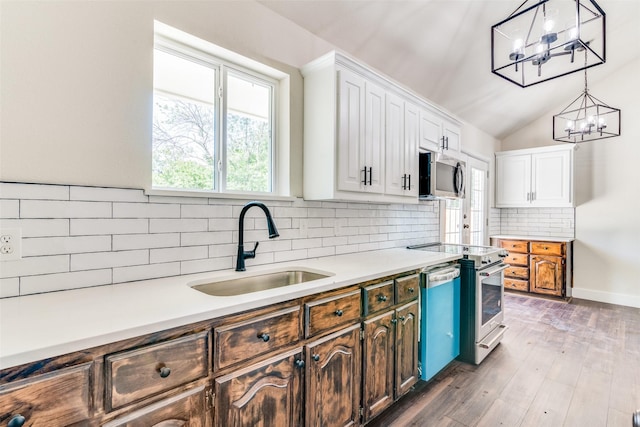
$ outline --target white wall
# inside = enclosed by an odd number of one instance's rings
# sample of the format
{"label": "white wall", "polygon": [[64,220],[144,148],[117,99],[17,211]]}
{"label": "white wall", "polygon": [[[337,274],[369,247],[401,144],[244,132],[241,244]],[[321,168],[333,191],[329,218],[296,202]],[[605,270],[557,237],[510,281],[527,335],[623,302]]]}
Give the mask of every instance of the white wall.
{"label": "white wall", "polygon": [[331,49],[330,45],[253,1],[231,2],[98,1],[86,2],[1,2],[0,17],[1,62],[0,85],[2,89],[0,121],[0,180],[7,181],[149,188],[151,157],[152,72],[153,23],[155,19],[288,73],[291,77],[291,162],[293,195],[301,195],[302,135],[302,78],[297,68]]}
{"label": "white wall", "polygon": [[[577,190],[586,191],[586,200],[577,206],[575,224],[576,241],[574,245],[574,297],[640,307],[640,289],[638,282],[640,275],[640,222],[637,215],[640,210],[640,192],[635,185],[640,182],[640,103],[637,98],[640,93],[640,59],[637,59],[611,75],[603,82],[588,86],[591,94],[611,106],[621,109],[621,137],[595,141],[580,145],[577,155],[576,168],[589,172],[586,180],[580,179],[576,182]],[[551,138],[552,115],[562,110],[566,105],[559,105],[552,109],[544,116],[502,141],[504,150],[550,145],[554,143]],[[578,78],[572,78],[576,84],[576,97],[581,89]]]}

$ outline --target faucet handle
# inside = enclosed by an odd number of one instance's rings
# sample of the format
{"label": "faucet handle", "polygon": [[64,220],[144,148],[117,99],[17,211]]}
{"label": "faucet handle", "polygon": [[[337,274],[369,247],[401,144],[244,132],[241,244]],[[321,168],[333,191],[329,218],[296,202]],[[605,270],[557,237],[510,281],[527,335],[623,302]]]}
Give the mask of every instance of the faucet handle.
{"label": "faucet handle", "polygon": [[258,240],[257,242],[256,240],[253,250],[244,252],[244,258],[247,259],[251,259],[255,258],[257,248],[259,244]]}

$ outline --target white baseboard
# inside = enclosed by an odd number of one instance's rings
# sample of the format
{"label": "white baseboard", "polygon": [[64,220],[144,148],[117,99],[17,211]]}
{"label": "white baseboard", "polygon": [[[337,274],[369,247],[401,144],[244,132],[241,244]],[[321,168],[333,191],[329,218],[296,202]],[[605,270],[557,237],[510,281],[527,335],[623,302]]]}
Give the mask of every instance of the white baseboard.
{"label": "white baseboard", "polygon": [[583,299],[607,303],[638,308],[640,308],[640,296],[634,296],[625,294],[621,294],[588,289],[572,288],[572,298]]}

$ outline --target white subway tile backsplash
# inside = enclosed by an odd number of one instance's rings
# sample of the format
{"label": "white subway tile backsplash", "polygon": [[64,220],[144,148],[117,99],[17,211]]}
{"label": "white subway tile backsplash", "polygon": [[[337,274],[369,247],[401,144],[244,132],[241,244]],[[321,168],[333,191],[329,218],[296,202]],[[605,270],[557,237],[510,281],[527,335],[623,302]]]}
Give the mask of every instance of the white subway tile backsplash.
{"label": "white subway tile backsplash", "polygon": [[0,298],[12,297],[20,295],[20,288],[19,283],[20,279],[17,277],[13,277],[15,278],[0,279]]}
{"label": "white subway tile backsplash", "polygon": [[203,218],[204,219],[149,219],[149,232],[152,233],[187,232],[191,232],[208,231],[208,220]]}
{"label": "white subway tile backsplash", "polygon": [[180,233],[167,233],[165,234],[133,234],[113,235],[112,238],[113,250],[115,251],[137,249],[159,248],[166,247],[175,247],[180,246]]}
{"label": "white subway tile backsplash", "polygon": [[23,238],[28,237],[63,236],[69,236],[69,219],[24,219],[17,220],[9,219],[7,220],[2,220],[2,228],[21,228]]}
{"label": "white subway tile backsplash", "polygon": [[22,257],[29,257],[49,255],[70,254],[92,252],[103,252],[111,250],[111,236],[78,236],[76,237],[50,237],[28,238],[23,238],[22,245]]}
{"label": "white subway tile backsplash", "polygon": [[94,187],[88,187],[70,186],[70,200],[95,201],[124,202],[134,202],[145,203],[149,201],[143,190],[133,189],[108,188]]}
{"label": "white subway tile backsplash", "polygon": [[169,248],[155,249],[150,249],[150,264],[173,262],[176,261],[183,261],[207,258],[208,256],[208,246],[194,246],[190,247]]}
{"label": "white subway tile backsplash", "polygon": [[74,271],[126,266],[134,265],[149,264],[149,250],[132,250],[130,251],[123,251],[96,253],[71,254],[70,270]]}
{"label": "white subway tile backsplash", "polygon": [[210,232],[181,233],[181,246],[194,246],[214,244],[218,244],[231,243],[233,238],[233,233],[230,231],[214,231]]}
{"label": "white subway tile backsplash", "polygon": [[137,234],[149,232],[149,219],[70,219],[70,235],[99,235],[122,234]]}
{"label": "white subway tile backsplash", "polygon": [[21,218],[107,218],[111,217],[112,209],[111,203],[107,202],[60,201],[26,200],[22,200],[20,206],[20,214]]}
{"label": "white subway tile backsplash", "polygon": [[48,292],[75,289],[110,284],[112,280],[112,273],[111,269],[84,271],[24,277],[20,279],[20,289],[21,295],[25,295]]}
{"label": "white subway tile backsplash", "polygon": [[180,218],[180,205],[174,204],[144,203],[113,203],[113,218]]}
{"label": "white subway tile backsplash", "polygon": [[58,185],[36,184],[10,183],[0,182],[0,198],[5,199],[19,199],[23,200],[28,199],[51,200],[69,200],[69,186]]}
{"label": "white subway tile backsplash", "polygon": [[19,200],[8,200],[0,199],[0,218],[4,219],[5,218],[19,218],[19,204],[20,204]]}
{"label": "white subway tile backsplash", "polygon": [[[24,239],[22,260],[0,263],[0,297],[126,282],[130,281],[233,268],[237,251],[238,232],[238,218],[246,200],[165,196],[146,196],[142,190],[110,188],[0,183],[0,215],[3,227],[21,227]],[[255,259],[247,260],[247,267],[276,262],[403,246],[409,242],[418,243],[439,240],[438,204],[401,205],[308,201],[296,199],[267,202],[280,234],[279,238],[268,240],[265,215],[259,208],[247,211],[244,223],[245,249],[251,249],[256,241],[260,242]],[[573,213],[568,213],[564,219],[548,223],[548,227],[564,227]],[[543,212],[538,212],[538,219],[544,218]]]}
{"label": "white subway tile backsplash", "polygon": [[123,267],[113,268],[113,283],[119,283],[165,277],[176,276],[180,275],[180,262],[172,262],[174,263],[143,265],[139,266]]}
{"label": "white subway tile backsplash", "polygon": [[48,256],[24,258],[18,260],[6,261],[0,262],[0,278],[18,277],[36,275],[64,272],[69,271],[69,255],[59,255],[55,256]]}
{"label": "white subway tile backsplash", "polygon": [[514,235],[519,235],[541,237],[558,237],[571,238],[575,237],[575,210],[571,208],[514,208],[510,209],[496,209],[499,213],[491,212],[490,229],[491,234]]}

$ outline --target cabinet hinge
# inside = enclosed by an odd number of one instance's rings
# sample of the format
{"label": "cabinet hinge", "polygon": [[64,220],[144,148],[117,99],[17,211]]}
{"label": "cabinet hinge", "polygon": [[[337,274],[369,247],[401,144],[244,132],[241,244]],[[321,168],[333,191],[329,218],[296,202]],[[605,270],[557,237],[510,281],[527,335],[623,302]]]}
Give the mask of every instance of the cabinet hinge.
{"label": "cabinet hinge", "polygon": [[364,340],[364,329],[361,329],[360,332],[360,339],[361,341]]}
{"label": "cabinet hinge", "polygon": [[359,415],[361,419],[364,417],[364,409],[361,405],[361,407],[359,407]]}
{"label": "cabinet hinge", "polygon": [[215,398],[215,394],[211,389],[207,389],[205,393],[205,397],[206,405],[209,409],[213,409],[214,407]]}
{"label": "cabinet hinge", "polygon": [[223,96],[223,88],[224,87],[220,86],[218,88],[218,95],[221,99]]}

